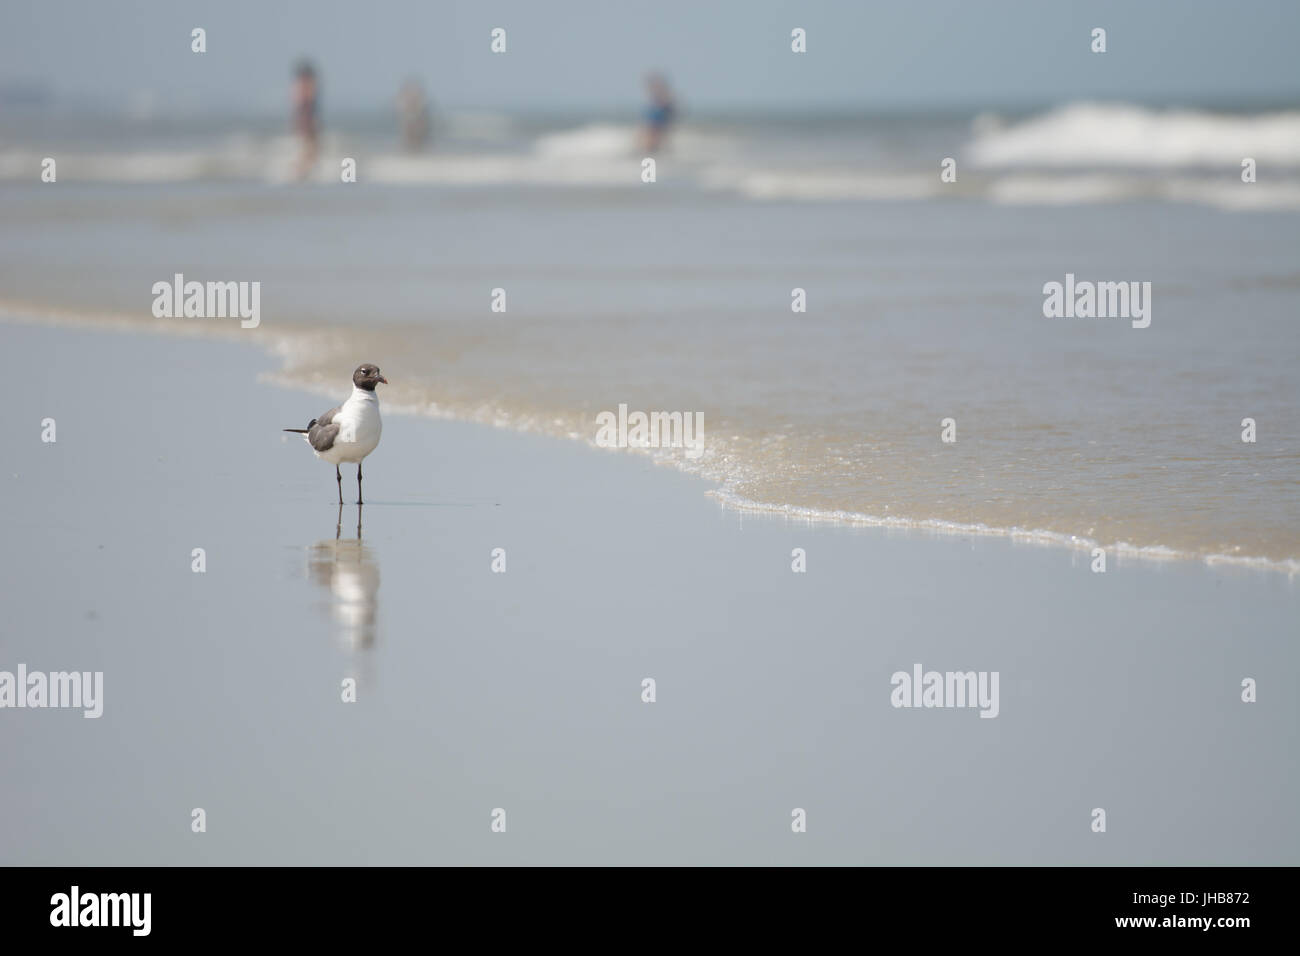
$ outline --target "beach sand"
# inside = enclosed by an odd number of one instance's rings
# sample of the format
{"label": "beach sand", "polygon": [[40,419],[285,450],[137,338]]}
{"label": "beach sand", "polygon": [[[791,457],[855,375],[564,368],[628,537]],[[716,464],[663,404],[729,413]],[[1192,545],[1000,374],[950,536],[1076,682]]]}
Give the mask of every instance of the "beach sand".
{"label": "beach sand", "polygon": [[[276,362],[249,344],[8,324],[0,328],[8,380],[0,417],[3,438],[0,669],[104,671],[103,717],[35,709],[0,711],[0,864],[1300,864],[1296,581],[1282,573],[1111,558],[1106,574],[1092,573],[1087,553],[1008,541],[808,524],[723,510],[703,482],[635,455],[483,426],[387,415],[383,443],[367,462],[362,542],[358,545],[353,469],[346,468],[340,538],[333,471],[281,427],[299,427],[346,394],[346,373],[334,401],[265,384]],[[891,674],[924,669],[999,672],[999,712],[891,707]],[[792,548],[806,549],[807,573],[791,573]],[[1258,703],[1240,701],[1246,677],[1259,681]],[[793,809],[807,810],[807,833],[791,832]],[[41,442],[41,421],[57,420],[57,442]],[[341,681],[357,680],[357,702],[341,702]],[[1106,809],[1106,833],[1091,832],[1093,808]],[[192,549],[206,549],[206,573],[192,573]],[[192,809],[205,809],[207,832],[191,832]],[[494,548],[506,549],[506,573],[490,570]],[[642,679],[656,680],[656,702],[642,702]],[[506,810],[506,833],[492,832],[493,809]],[[400,404],[401,380],[380,397]]]}

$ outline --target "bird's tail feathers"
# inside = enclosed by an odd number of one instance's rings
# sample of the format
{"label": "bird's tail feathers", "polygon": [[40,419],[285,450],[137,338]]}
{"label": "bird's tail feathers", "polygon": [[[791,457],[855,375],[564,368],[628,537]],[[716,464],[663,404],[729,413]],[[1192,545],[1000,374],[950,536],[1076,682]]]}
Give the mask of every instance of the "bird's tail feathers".
{"label": "bird's tail feathers", "polygon": [[311,428],[317,424],[317,419],[312,419],[307,428],[303,429],[297,429],[291,428],[283,429],[284,432],[287,432],[301,434],[307,434]]}

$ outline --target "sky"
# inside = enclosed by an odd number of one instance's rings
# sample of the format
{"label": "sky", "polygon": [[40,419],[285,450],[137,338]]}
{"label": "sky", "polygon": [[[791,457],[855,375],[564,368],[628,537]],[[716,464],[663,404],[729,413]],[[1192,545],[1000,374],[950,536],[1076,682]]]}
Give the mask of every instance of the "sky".
{"label": "sky", "polygon": [[[1163,103],[1300,102],[1300,0],[889,0],[533,0],[441,2],[434,0],[44,0],[0,0],[0,88],[37,83],[65,103],[122,107],[145,96],[165,108],[255,112],[283,111],[292,61],[309,55],[320,69],[324,103],[338,109],[386,108],[404,77],[418,76],[443,108],[558,111],[619,109],[642,99],[642,75],[650,68],[666,70],[684,101],[700,110],[955,109],[1093,99]],[[1089,50],[1093,27],[1106,28],[1108,52],[1096,55]],[[790,52],[790,30],[807,30],[807,54]],[[489,52],[492,28],[506,29],[507,53]],[[190,30],[207,30],[207,53],[190,52]]]}

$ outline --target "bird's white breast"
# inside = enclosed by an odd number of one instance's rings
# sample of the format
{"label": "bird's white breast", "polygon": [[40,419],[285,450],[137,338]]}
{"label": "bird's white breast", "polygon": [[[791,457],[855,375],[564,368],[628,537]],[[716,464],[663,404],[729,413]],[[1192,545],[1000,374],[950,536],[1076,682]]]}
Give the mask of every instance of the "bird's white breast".
{"label": "bird's white breast", "polygon": [[353,387],[353,392],[332,421],[339,426],[339,431],[331,448],[317,454],[321,459],[334,464],[359,462],[376,448],[380,439],[382,428],[378,400],[374,392]]}

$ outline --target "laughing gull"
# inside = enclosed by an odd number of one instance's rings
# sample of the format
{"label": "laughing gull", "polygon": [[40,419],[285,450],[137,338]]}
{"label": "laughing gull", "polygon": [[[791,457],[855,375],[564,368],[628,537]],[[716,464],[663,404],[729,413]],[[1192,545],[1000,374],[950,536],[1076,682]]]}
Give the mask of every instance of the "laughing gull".
{"label": "laughing gull", "polygon": [[353,374],[353,390],[351,396],[341,405],[312,420],[306,429],[284,429],[285,432],[304,434],[317,457],[335,465],[339,494],[339,503],[342,504],[340,463],[357,463],[358,504],[362,504],[362,460],[376,448],[380,439],[382,426],[376,389],[377,383],[389,384],[376,365],[363,363]]}

